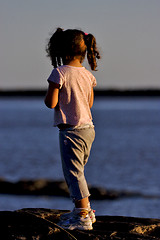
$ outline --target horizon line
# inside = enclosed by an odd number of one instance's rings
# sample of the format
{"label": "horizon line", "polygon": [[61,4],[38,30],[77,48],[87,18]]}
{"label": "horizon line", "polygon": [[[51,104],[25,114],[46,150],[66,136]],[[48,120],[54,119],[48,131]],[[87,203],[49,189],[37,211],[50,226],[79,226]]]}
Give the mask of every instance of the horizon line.
{"label": "horizon line", "polygon": [[[107,97],[116,96],[145,96],[160,97],[160,88],[158,89],[155,88],[151,89],[147,88],[143,88],[129,89],[131,88],[121,89],[113,88],[103,89],[99,88],[94,90],[95,96],[103,96]],[[0,89],[0,97],[20,96],[33,97],[40,96],[44,96],[46,93],[47,89],[8,89],[6,90]]]}

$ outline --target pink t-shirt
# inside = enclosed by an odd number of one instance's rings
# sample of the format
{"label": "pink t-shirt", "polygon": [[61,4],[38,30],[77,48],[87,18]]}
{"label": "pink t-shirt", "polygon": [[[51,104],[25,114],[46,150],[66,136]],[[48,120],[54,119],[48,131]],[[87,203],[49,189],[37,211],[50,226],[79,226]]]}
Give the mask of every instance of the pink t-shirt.
{"label": "pink t-shirt", "polygon": [[96,86],[96,80],[92,73],[84,67],[75,67],[67,65],[63,65],[54,69],[48,79],[48,81],[60,84],[58,105],[55,109],[54,120],[54,126],[57,126],[59,124],[68,124],[78,126],[85,124],[92,124],[92,117],[89,105],[90,100],[91,96],[91,91],[92,87]]}

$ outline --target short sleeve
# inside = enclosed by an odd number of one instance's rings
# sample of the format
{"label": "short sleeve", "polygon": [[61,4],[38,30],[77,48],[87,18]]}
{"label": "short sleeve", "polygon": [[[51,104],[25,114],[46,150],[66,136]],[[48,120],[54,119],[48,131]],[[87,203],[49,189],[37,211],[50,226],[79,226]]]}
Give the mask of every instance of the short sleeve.
{"label": "short sleeve", "polygon": [[96,78],[93,76],[92,81],[92,87],[95,87],[97,84]]}
{"label": "short sleeve", "polygon": [[62,88],[63,83],[63,79],[61,73],[57,70],[59,69],[54,68],[56,69],[53,69],[48,79],[47,80],[48,82],[52,82],[56,83],[60,85],[60,88]]}

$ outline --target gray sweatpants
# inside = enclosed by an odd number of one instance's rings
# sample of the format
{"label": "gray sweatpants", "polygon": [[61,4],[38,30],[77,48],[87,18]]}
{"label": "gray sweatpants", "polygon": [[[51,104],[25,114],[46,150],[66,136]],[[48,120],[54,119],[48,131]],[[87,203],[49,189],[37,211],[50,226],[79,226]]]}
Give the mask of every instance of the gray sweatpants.
{"label": "gray sweatpants", "polygon": [[71,128],[59,131],[59,136],[60,146],[62,165],[64,176],[70,192],[70,195],[74,202],[90,196],[87,183],[84,174],[84,167],[88,160],[88,158],[90,154],[91,147],[95,137],[95,131],[93,126],[88,126],[90,127],[78,128]]}

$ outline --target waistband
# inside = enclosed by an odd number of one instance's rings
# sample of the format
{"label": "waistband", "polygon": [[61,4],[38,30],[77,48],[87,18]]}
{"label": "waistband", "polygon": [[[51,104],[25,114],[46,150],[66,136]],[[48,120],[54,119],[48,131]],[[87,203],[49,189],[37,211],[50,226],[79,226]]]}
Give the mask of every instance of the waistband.
{"label": "waistband", "polygon": [[75,126],[67,124],[62,124],[58,125],[58,127],[60,131],[67,130],[77,130],[90,128],[94,128],[94,125],[92,124],[84,124],[77,126]]}

